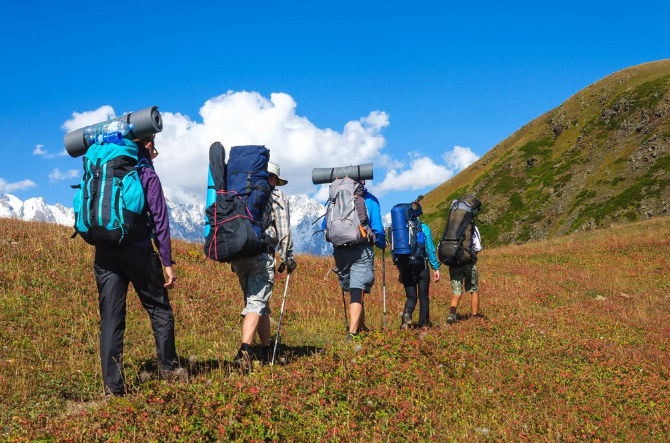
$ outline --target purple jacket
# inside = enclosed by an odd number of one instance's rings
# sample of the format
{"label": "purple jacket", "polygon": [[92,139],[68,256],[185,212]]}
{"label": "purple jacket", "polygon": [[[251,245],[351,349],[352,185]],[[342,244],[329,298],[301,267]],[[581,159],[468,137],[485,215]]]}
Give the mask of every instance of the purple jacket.
{"label": "purple jacket", "polygon": [[[138,170],[138,174],[144,191],[148,209],[152,217],[153,224],[155,229],[155,235],[154,242],[164,266],[171,266],[176,263],[172,261],[169,220],[168,217],[168,211],[160,179],[152,167],[143,167]],[[152,162],[146,150],[141,148],[139,154],[139,158],[147,160],[151,165]],[[151,247],[151,242],[149,239],[145,241],[134,243],[133,246],[146,247]]]}

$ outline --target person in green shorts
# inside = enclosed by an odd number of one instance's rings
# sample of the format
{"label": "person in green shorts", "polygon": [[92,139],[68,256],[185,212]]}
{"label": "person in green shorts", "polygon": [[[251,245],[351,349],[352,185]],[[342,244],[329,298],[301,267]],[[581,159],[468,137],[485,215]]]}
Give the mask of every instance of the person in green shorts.
{"label": "person in green shorts", "polygon": [[[479,291],[478,282],[479,276],[476,262],[458,266],[450,266],[449,271],[452,289],[452,295],[450,307],[450,312],[447,321],[448,324],[454,324],[457,320],[456,311],[464,290],[471,293],[471,308],[473,317],[479,317]],[[482,250],[481,242],[481,238],[477,228],[475,225],[473,235],[473,251],[477,253]]]}

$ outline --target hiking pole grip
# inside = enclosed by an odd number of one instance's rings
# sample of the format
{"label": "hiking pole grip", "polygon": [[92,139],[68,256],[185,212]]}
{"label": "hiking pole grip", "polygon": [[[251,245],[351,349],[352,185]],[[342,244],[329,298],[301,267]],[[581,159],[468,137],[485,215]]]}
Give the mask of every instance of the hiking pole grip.
{"label": "hiking pole grip", "polygon": [[275,365],[274,364],[280,333],[280,329],[284,311],[284,309],[290,277],[291,273],[288,273],[285,285],[285,289],[278,323],[278,327],[271,361],[271,366]]}
{"label": "hiking pole grip", "polygon": [[387,323],[386,316],[387,312],[386,307],[386,284],[385,263],[385,247],[382,251],[383,269],[383,325],[385,330],[387,327]]}

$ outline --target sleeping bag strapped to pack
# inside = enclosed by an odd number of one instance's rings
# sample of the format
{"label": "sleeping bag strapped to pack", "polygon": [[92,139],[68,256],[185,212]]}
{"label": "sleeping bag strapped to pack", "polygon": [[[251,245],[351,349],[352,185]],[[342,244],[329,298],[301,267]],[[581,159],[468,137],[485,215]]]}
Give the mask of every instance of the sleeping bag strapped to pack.
{"label": "sleeping bag strapped to pack", "polygon": [[365,228],[368,224],[368,216],[364,198],[362,184],[348,177],[337,179],[330,184],[328,206],[326,213],[326,240],[330,242],[336,247],[353,245],[367,240],[368,233]]}
{"label": "sleeping bag strapped to pack", "polygon": [[391,219],[392,223],[389,232],[389,240],[391,244],[391,253],[393,262],[398,268],[412,267],[423,263],[426,257],[425,236],[420,219],[414,216],[415,212],[411,205],[406,203],[394,205],[391,211]]}
{"label": "sleeping bag strapped to pack", "polygon": [[475,218],[481,206],[481,202],[475,198],[473,194],[467,194],[452,202],[443,235],[438,247],[438,257],[441,262],[449,266],[459,266],[464,264],[473,263],[477,260],[476,254],[473,250],[473,233],[475,225]]}
{"label": "sleeping bag strapped to pack", "polygon": [[127,139],[122,139],[117,143],[95,143],[90,146],[83,158],[84,173],[80,184],[72,187],[78,189],[73,200],[73,206],[75,214],[75,237],[78,233],[89,244],[107,247],[121,246],[132,242],[150,238],[151,234],[145,203],[145,196],[137,170],[142,167],[151,167],[145,159],[138,162],[138,145]]}
{"label": "sleeping bag strapped to pack", "polygon": [[217,261],[228,262],[241,257],[253,256],[269,250],[262,233],[266,227],[262,226],[263,213],[271,193],[267,168],[269,157],[269,150],[263,146],[238,146],[231,148],[230,157],[226,164],[224,148],[218,141],[210,146],[210,160],[207,199],[204,253],[209,258]]}

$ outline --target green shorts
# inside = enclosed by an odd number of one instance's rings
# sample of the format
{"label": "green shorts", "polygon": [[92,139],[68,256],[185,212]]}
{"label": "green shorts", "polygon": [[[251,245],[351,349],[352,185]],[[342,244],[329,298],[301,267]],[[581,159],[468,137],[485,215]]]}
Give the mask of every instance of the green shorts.
{"label": "green shorts", "polygon": [[479,292],[478,283],[478,270],[475,262],[466,265],[456,266],[450,266],[449,271],[452,289],[452,293],[456,295],[461,295],[463,292],[462,283],[465,278],[465,292]]}

